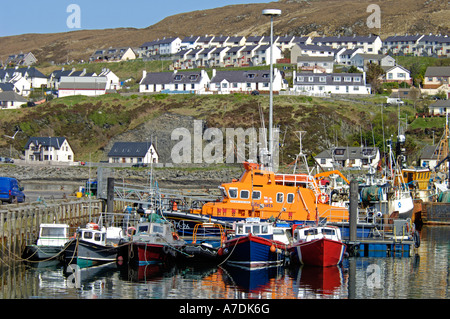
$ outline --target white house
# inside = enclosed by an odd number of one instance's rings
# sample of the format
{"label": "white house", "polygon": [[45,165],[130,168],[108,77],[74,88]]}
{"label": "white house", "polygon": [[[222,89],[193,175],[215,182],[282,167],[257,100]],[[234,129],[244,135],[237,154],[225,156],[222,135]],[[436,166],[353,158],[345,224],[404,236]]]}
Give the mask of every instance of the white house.
{"label": "white house", "polygon": [[198,36],[187,36],[189,37],[184,37],[181,42],[180,49],[181,50],[193,49],[197,48],[197,41],[198,41],[200,37]]}
{"label": "white house", "polygon": [[208,85],[210,79],[205,70],[195,71],[179,71],[175,70],[174,72],[166,72],[148,73],[143,70],[143,77],[140,82],[140,86],[139,91],[142,93],[154,93],[158,92],[169,93],[201,93],[205,91]]}
{"label": "white house", "polygon": [[[270,45],[261,45],[256,49],[256,53],[255,56],[253,60],[255,66],[258,65],[270,65],[271,58],[270,55],[271,52]],[[273,47],[273,63],[276,63],[277,60],[282,58],[282,53],[281,49],[274,44]]]}
{"label": "white house", "polygon": [[177,37],[167,37],[169,38],[164,37],[163,39],[159,39],[142,44],[139,48],[139,57],[148,57],[156,55],[172,55],[179,51],[181,46],[182,40]]}
{"label": "white house", "polygon": [[26,104],[27,100],[22,96],[13,91],[0,91],[0,108],[3,109],[16,109],[21,107],[21,105]]}
{"label": "white house", "polygon": [[[253,91],[264,91],[269,92],[270,88],[270,70],[251,70],[245,71],[241,70],[217,71],[214,68],[208,91],[219,94],[242,93],[249,93]],[[273,91],[278,92],[283,89],[286,89],[284,80],[280,71],[276,68],[274,68],[273,85]]]}
{"label": "white house", "polygon": [[322,74],[318,73],[296,73],[294,70],[293,75],[293,91],[301,94],[314,95],[341,94],[355,94],[362,95],[371,94],[371,89],[366,83],[365,73],[333,73],[329,74],[325,73]]}
{"label": "white house", "polygon": [[429,113],[435,115],[443,115],[450,114],[450,100],[439,100],[433,103],[428,106]]}
{"label": "white house", "polygon": [[159,156],[153,144],[148,142],[116,142],[111,149],[108,154],[108,159],[109,163],[117,163],[141,164],[159,163]]}
{"label": "white house", "polygon": [[107,92],[109,90],[120,90],[121,88],[121,83],[119,77],[113,72],[110,69],[104,68],[100,74],[99,73],[98,77],[106,77],[106,81],[107,83],[106,88]]}
{"label": "white house", "polygon": [[410,75],[410,71],[399,65],[395,65],[397,66],[392,66],[382,67],[386,74],[382,76],[382,82],[395,82],[400,83],[405,82],[409,84],[410,85],[412,85],[412,79]]}
{"label": "white house", "polygon": [[296,61],[298,56],[304,56],[325,57],[334,57],[335,53],[335,49],[334,49],[330,46],[309,45],[297,44],[296,44],[292,47],[291,52],[291,59],[292,61]]}
{"label": "white house", "polygon": [[450,98],[450,66],[441,66],[439,67],[428,67],[425,73],[423,87],[422,92],[430,95],[434,95],[440,92],[444,92],[449,100]]}
{"label": "white house", "polygon": [[417,50],[413,49],[416,48],[423,35],[415,34],[417,35],[397,35],[391,36],[386,38],[383,42],[382,52],[385,54],[400,55],[412,54]]}
{"label": "white house", "polygon": [[62,76],[58,91],[58,97],[62,97],[79,95],[92,96],[97,96],[106,94],[108,82],[106,76]]}
{"label": "white house", "polygon": [[39,161],[62,162],[69,163],[74,161],[74,155],[73,151],[65,137],[31,137],[28,141],[25,146],[25,160],[28,162]]}
{"label": "white house", "polygon": [[367,169],[371,167],[375,168],[378,164],[380,160],[380,153],[378,147],[336,147],[336,148],[323,151],[314,157],[316,161],[323,169],[337,169],[345,167],[349,167],[361,169]]}

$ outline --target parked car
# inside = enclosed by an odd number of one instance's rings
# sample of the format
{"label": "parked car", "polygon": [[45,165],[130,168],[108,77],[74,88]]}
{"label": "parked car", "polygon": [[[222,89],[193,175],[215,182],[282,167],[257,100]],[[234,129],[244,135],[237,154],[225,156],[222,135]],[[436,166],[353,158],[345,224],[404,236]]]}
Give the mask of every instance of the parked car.
{"label": "parked car", "polygon": [[14,160],[10,158],[2,157],[0,157],[0,162],[3,163],[14,163]]}
{"label": "parked car", "polygon": [[250,94],[255,96],[260,94],[259,91],[255,90],[251,92],[252,93]]}
{"label": "parked car", "polygon": [[24,202],[26,197],[24,193],[23,192],[24,188],[20,186],[18,181],[14,178],[6,177],[0,177],[0,199],[2,203],[5,202],[12,203],[17,200],[18,203]]}

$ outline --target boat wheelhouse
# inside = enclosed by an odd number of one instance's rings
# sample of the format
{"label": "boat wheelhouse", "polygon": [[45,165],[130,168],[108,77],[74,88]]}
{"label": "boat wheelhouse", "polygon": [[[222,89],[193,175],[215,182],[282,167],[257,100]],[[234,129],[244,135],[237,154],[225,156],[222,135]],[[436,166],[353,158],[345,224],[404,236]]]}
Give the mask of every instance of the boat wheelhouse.
{"label": "boat wheelhouse", "polygon": [[65,224],[49,224],[45,223],[40,225],[39,236],[35,244],[27,246],[24,255],[25,258],[36,260],[48,260],[56,258],[60,255],[64,246],[69,240],[69,225]]}

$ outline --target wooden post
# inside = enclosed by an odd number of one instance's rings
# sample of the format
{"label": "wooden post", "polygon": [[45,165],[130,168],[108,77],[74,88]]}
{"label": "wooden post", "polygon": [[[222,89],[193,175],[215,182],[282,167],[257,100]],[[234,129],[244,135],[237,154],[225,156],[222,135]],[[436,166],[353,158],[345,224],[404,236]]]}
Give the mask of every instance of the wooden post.
{"label": "wooden post", "polygon": [[350,182],[350,193],[349,214],[349,241],[351,242],[355,242],[357,238],[357,229],[358,207],[358,183],[355,179]]}
{"label": "wooden post", "polygon": [[107,213],[113,213],[114,211],[114,178],[108,177],[107,182]]}

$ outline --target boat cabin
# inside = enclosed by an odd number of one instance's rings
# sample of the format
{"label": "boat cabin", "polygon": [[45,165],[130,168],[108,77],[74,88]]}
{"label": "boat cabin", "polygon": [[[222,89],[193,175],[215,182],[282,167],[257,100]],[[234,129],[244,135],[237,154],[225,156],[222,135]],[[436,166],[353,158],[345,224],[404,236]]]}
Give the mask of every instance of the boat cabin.
{"label": "boat cabin", "polygon": [[243,220],[236,223],[234,229],[234,237],[240,237],[247,236],[250,234],[253,236],[257,236],[269,239],[277,240],[284,243],[289,244],[289,233],[290,227],[286,224],[275,225],[270,222],[261,222],[260,219],[261,218],[253,217],[251,218],[247,218]]}
{"label": "boat cabin", "polygon": [[305,242],[312,241],[318,239],[325,238],[337,241],[341,241],[341,236],[340,229],[336,227],[330,226],[322,226],[316,227],[307,226],[303,227],[294,228],[293,235],[293,242]]}
{"label": "boat cabin", "polygon": [[93,223],[89,223],[86,227],[78,230],[79,238],[81,240],[92,243],[102,245],[106,245],[106,229],[99,229],[98,225]]}
{"label": "boat cabin", "polygon": [[133,241],[151,241],[155,243],[162,243],[166,244],[175,240],[179,240],[178,236],[175,232],[174,228],[172,224],[167,222],[142,222],[138,224],[136,232],[133,236]]}
{"label": "boat cabin", "polygon": [[36,245],[43,246],[64,246],[69,239],[69,225],[65,224],[41,224],[40,227],[39,238]]}

